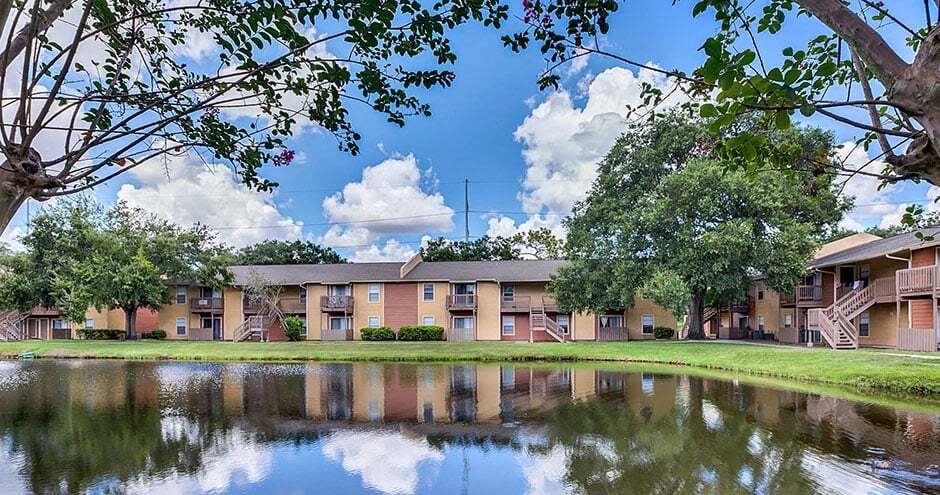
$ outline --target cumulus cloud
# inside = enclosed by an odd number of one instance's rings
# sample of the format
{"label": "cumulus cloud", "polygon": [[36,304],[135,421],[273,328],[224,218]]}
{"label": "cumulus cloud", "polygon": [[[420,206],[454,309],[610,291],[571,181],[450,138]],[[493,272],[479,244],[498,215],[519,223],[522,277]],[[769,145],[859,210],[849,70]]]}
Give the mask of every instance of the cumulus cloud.
{"label": "cumulus cloud", "polygon": [[444,204],[444,196],[433,190],[433,176],[430,169],[421,171],[415,157],[410,154],[405,156],[396,156],[363,170],[361,180],[346,184],[342,190],[324,199],[322,205],[324,214],[330,222],[335,222],[321,238],[322,243],[336,247],[361,247],[362,258],[383,256],[387,259],[405,257],[407,248],[391,240],[381,249],[373,244],[381,238],[394,235],[436,232],[448,232],[454,228],[453,218],[454,210]]}
{"label": "cumulus cloud", "polygon": [[384,247],[381,248],[374,244],[366,248],[357,250],[354,253],[349,259],[353,262],[374,262],[403,261],[408,260],[416,254],[416,250],[394,239],[388,239],[385,243]]}
{"label": "cumulus cloud", "polygon": [[222,165],[206,165],[190,154],[156,159],[140,165],[127,173],[132,183],[122,185],[117,194],[118,199],[127,202],[129,206],[141,208],[182,226],[197,222],[216,228],[222,241],[237,247],[248,245],[270,238],[287,239],[301,238],[302,223],[281,213],[274,202],[274,194],[250,190],[240,182],[232,169]]}
{"label": "cumulus cloud", "polygon": [[[840,227],[855,230],[863,230],[869,226],[878,225],[883,227],[895,224],[899,221],[908,204],[891,204],[891,196],[897,191],[898,185],[890,184],[879,190],[882,181],[874,177],[857,174],[846,180],[842,191],[844,196],[855,199],[856,206],[840,221]],[[861,146],[857,146],[852,142],[847,142],[840,145],[837,151],[836,158],[844,163],[845,168],[858,169],[870,161],[868,154]],[[878,172],[884,168],[885,163],[877,160],[866,167],[865,171]]]}
{"label": "cumulus cloud", "polygon": [[323,452],[326,457],[341,464],[347,472],[361,475],[364,484],[371,489],[390,494],[412,494],[416,492],[418,481],[418,469],[421,464],[426,463],[440,464],[444,458],[443,453],[432,447],[425,439],[407,438],[399,432],[365,432],[343,431],[331,435],[323,444]]}
{"label": "cumulus cloud", "polygon": [[[522,185],[523,190],[518,197],[528,218],[515,229],[522,231],[543,227],[551,228],[557,234],[561,234],[561,220],[570,213],[575,202],[584,199],[597,174],[597,165],[624,130],[629,106],[635,107],[641,104],[642,84],[647,83],[665,90],[669,85],[668,79],[658,73],[645,69],[635,73],[625,68],[609,68],[591,79],[583,79],[585,103],[580,107],[569,90],[556,90],[533,109],[514,133],[514,138],[523,145],[522,155],[527,167]],[[515,226],[514,220],[497,217],[489,222],[492,233],[509,231],[510,225]],[[674,104],[678,97],[673,95],[665,104]]]}

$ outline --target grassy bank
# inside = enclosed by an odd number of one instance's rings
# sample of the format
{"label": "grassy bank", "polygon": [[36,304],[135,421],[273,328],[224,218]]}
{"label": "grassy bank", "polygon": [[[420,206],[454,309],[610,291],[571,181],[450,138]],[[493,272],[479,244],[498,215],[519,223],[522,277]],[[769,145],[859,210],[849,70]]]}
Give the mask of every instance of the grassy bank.
{"label": "grassy bank", "polygon": [[940,360],[872,350],[838,351],[735,344],[662,342],[540,344],[487,342],[443,343],[315,342],[238,343],[222,342],[174,342],[28,341],[0,344],[0,357],[15,358],[22,352],[30,351],[42,358],[168,359],[214,361],[293,361],[297,360],[442,362],[447,361],[478,362],[519,361],[614,361],[670,364],[805,381],[921,395],[940,395]]}

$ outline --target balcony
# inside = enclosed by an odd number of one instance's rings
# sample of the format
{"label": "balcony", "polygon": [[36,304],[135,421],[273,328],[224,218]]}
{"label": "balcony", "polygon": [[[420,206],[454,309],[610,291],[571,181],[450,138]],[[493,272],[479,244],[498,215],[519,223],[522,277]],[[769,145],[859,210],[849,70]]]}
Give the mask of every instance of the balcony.
{"label": "balcony", "polygon": [[746,296],[743,300],[734,302],[728,304],[728,311],[741,314],[745,314],[749,312],[753,305],[753,298],[750,296]]}
{"label": "balcony", "polygon": [[[278,300],[278,307],[280,311],[286,314],[302,314],[306,313],[306,300],[296,297],[292,298],[282,298]],[[260,312],[262,305],[260,302],[255,301],[251,301],[247,298],[243,298],[243,310],[245,314],[255,314]]]}
{"label": "balcony", "polygon": [[781,306],[791,306],[795,305],[796,301],[796,295],[794,291],[790,293],[780,293],[779,298]]}
{"label": "balcony", "polygon": [[343,295],[336,296],[321,296],[320,303],[321,312],[340,312],[349,313],[353,312],[354,306],[354,300],[353,296]]}
{"label": "balcony", "polygon": [[477,307],[477,296],[474,294],[452,294],[447,296],[446,300],[448,309],[452,311],[473,310]]}
{"label": "balcony", "polygon": [[937,266],[933,265],[929,266],[899,270],[896,272],[897,282],[897,293],[901,296],[906,296],[929,295],[940,289],[940,285],[938,285]]}
{"label": "balcony", "polygon": [[501,312],[529,312],[531,308],[531,296],[516,296],[508,299],[504,297],[501,301]]}
{"label": "balcony", "polygon": [[800,305],[822,305],[823,301],[823,287],[820,285],[801,285],[797,287],[796,303]]}
{"label": "balcony", "polygon": [[542,305],[545,312],[558,312],[558,306],[556,302],[554,297],[550,296],[544,296],[540,299],[542,299]]}
{"label": "balcony", "polygon": [[207,298],[194,298],[190,299],[190,310],[195,313],[214,312],[221,312],[224,307],[223,298],[209,297]]}
{"label": "balcony", "polygon": [[56,317],[60,315],[62,310],[57,306],[46,307],[42,306],[34,306],[29,312],[29,316],[40,317]]}
{"label": "balcony", "polygon": [[628,341],[628,329],[625,327],[599,327],[598,330],[597,341]]}

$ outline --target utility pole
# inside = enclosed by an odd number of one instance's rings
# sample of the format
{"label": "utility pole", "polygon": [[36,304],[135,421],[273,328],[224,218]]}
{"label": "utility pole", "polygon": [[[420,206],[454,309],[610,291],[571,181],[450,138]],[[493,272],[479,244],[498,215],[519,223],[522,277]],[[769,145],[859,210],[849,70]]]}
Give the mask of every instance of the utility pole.
{"label": "utility pole", "polygon": [[465,211],[464,209],[465,230],[464,237],[465,243],[469,243],[469,201],[468,197],[469,191],[469,179],[465,177]]}

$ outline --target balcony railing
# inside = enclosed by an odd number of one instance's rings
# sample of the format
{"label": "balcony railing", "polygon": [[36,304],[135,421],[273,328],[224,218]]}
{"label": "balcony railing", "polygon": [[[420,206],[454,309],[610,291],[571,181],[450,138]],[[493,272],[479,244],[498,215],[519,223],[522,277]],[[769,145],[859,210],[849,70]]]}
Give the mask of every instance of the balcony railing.
{"label": "balcony railing", "polygon": [[[306,300],[296,297],[292,298],[282,298],[278,300],[278,307],[281,312],[288,314],[299,314],[306,313]],[[247,314],[254,314],[260,312],[262,306],[261,302],[249,300],[247,297],[243,299],[243,311]]]}
{"label": "balcony railing", "polygon": [[476,308],[477,304],[477,298],[475,294],[452,294],[447,296],[447,306],[449,310],[472,310]]}
{"label": "balcony railing", "polygon": [[354,297],[346,295],[338,295],[336,296],[321,296],[320,303],[321,311],[328,312],[344,312],[349,313],[353,311],[354,307]]}
{"label": "balcony railing", "polygon": [[896,273],[897,281],[897,291],[899,295],[929,294],[938,289],[937,265],[898,270]]}
{"label": "balcony railing", "polygon": [[531,308],[531,296],[515,296],[509,299],[505,298],[501,298],[501,311],[506,312],[528,312]]}
{"label": "balcony railing", "polygon": [[475,340],[475,333],[474,328],[448,328],[447,339],[449,341],[471,341]]}
{"label": "balcony railing", "polygon": [[801,285],[797,287],[797,303],[821,303],[822,299],[823,287],[820,285]]}
{"label": "balcony railing", "polygon": [[794,305],[796,301],[796,293],[780,293],[780,304],[785,306],[788,305]]}
{"label": "balcony railing", "polygon": [[558,307],[554,297],[550,296],[542,296],[542,302],[545,312],[558,312]]}
{"label": "balcony railing", "polygon": [[204,312],[221,311],[224,307],[223,297],[210,297],[208,298],[194,298],[190,299],[190,308],[192,312]]}
{"label": "balcony railing", "polygon": [[598,341],[628,341],[628,331],[626,327],[598,327]]}

